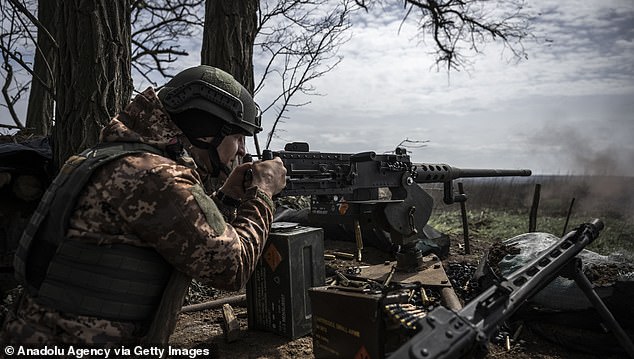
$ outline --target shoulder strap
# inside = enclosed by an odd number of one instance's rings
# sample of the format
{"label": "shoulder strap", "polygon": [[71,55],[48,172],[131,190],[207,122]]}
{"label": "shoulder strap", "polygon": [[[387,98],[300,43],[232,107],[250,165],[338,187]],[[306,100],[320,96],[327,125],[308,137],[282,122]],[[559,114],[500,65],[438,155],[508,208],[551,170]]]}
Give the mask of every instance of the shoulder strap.
{"label": "shoulder strap", "polygon": [[53,182],[48,188],[21,237],[14,259],[15,278],[31,291],[37,291],[46,273],[49,263],[57,248],[65,236],[68,223],[78,196],[96,169],[111,161],[131,154],[148,152],[164,156],[163,151],[147,144],[122,142],[101,144],[68,159]]}

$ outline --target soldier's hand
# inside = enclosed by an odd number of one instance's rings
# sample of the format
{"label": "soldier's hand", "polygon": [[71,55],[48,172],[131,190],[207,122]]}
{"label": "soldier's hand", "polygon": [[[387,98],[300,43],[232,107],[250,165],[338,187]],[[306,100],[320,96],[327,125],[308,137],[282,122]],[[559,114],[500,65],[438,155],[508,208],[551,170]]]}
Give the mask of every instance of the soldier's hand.
{"label": "soldier's hand", "polygon": [[271,197],[276,194],[282,191],[286,185],[286,170],[280,158],[276,157],[275,159],[256,162],[252,164],[252,176],[250,186],[256,186],[261,190]]}
{"label": "soldier's hand", "polygon": [[248,171],[252,169],[253,163],[243,163],[233,169],[225,181],[221,189],[220,190],[226,195],[237,200],[239,200],[243,198],[245,194],[245,176]]}

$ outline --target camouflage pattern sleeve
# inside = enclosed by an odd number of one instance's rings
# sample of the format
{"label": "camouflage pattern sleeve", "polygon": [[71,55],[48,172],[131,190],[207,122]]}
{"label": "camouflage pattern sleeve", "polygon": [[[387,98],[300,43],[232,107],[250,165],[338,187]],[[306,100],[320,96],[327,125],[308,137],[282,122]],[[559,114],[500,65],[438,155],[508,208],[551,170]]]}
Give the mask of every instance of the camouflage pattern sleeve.
{"label": "camouflage pattern sleeve", "polygon": [[216,197],[215,193],[211,196],[214,201],[217,207],[220,211],[221,213],[224,217],[226,221],[230,223],[236,219],[237,215],[237,208],[234,206],[228,205],[224,203],[219,199]]}
{"label": "camouflage pattern sleeve", "polygon": [[254,268],[270,230],[273,214],[272,202],[264,193],[255,188],[249,189],[247,198],[238,208],[235,219],[228,225],[212,198],[206,194],[192,170],[181,166],[170,164],[161,164],[146,172],[142,181],[143,185],[133,188],[119,208],[120,215],[133,232],[142,241],[152,246],[169,262],[177,269],[214,287],[236,291],[245,285]]}

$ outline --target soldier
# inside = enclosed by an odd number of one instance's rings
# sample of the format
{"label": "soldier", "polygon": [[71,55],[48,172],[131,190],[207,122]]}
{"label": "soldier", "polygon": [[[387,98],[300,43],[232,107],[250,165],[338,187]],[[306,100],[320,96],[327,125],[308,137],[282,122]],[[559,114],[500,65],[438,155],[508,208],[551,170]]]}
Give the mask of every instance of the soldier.
{"label": "soldier", "polygon": [[[103,129],[97,146],[69,159],[45,195],[22,238],[15,260],[16,275],[26,288],[18,304],[5,320],[0,342],[18,344],[36,343],[43,344],[83,343],[102,344],[165,343],[171,331],[191,277],[217,288],[236,290],[244,286],[251,274],[270,230],[274,208],[271,198],[285,187],[285,170],[280,160],[239,164],[231,171],[235,158],[245,156],[244,138],[261,131],[259,109],[246,89],[227,73],[209,66],[197,66],[180,72],[157,93],[151,87],[141,93]],[[225,180],[221,188],[214,188],[218,179]]]}

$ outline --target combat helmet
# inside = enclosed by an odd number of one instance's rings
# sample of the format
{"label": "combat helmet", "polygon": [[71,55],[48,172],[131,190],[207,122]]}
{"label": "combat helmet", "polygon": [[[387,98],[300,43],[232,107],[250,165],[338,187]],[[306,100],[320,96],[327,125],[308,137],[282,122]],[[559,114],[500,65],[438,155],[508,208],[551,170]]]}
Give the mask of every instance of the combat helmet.
{"label": "combat helmet", "polygon": [[[192,145],[203,149],[207,149],[213,166],[210,173],[215,177],[222,171],[228,174],[231,170],[220,161],[217,149],[226,136],[237,133],[241,133],[247,136],[252,136],[261,131],[261,111],[247,90],[227,72],[208,65],[200,65],[182,71],[172,78],[158,93],[159,98],[172,120],[183,132],[187,137]],[[213,137],[211,143],[200,141],[200,137]]]}
{"label": "combat helmet", "polygon": [[217,117],[228,125],[241,129],[245,135],[252,136],[262,130],[260,110],[247,90],[227,72],[208,65],[199,65],[182,71],[175,76],[159,91],[158,96],[167,111],[172,115],[193,109],[201,110]]}

